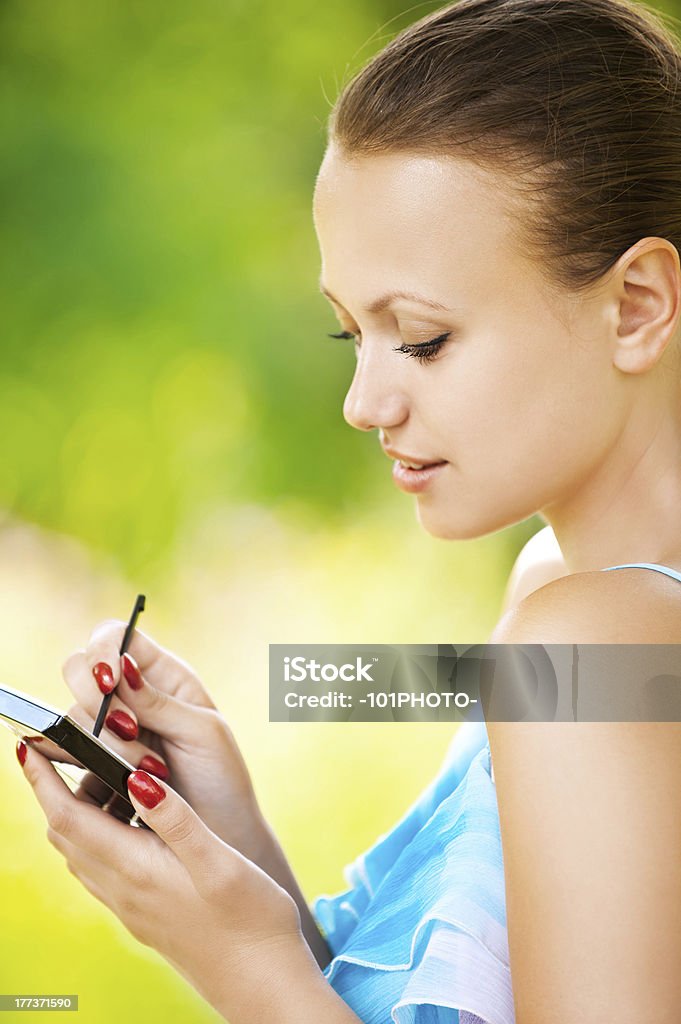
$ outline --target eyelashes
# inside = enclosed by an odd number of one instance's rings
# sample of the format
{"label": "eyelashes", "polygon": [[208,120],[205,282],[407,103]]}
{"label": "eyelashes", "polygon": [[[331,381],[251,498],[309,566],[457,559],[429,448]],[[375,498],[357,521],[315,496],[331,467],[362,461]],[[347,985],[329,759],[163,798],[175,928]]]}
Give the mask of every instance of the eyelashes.
{"label": "eyelashes", "polygon": [[451,332],[446,332],[441,335],[427,342],[416,344],[412,344],[404,343],[394,348],[394,351],[401,352],[416,359],[420,362],[429,362],[435,358],[446,341],[449,337]]}
{"label": "eyelashes", "polygon": [[[427,342],[416,344],[403,343],[392,350],[403,353],[409,357],[413,357],[418,361],[424,363],[432,361],[437,355],[444,344],[452,332],[447,332]],[[331,333],[327,336],[334,339],[351,340],[355,340],[356,346],[359,344],[357,337],[354,333],[348,331],[344,331],[339,333]]]}

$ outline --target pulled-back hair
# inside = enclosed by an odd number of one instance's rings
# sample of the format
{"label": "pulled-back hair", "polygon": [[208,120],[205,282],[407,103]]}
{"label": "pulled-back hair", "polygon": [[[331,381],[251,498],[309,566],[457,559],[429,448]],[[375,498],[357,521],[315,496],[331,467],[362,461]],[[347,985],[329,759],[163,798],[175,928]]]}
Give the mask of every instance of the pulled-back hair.
{"label": "pulled-back hair", "polygon": [[681,51],[675,32],[666,26],[662,16],[642,4],[620,0],[460,0],[427,15],[398,34],[344,86],[329,115],[329,137],[348,158],[399,152],[467,158],[484,169],[507,172],[511,207],[517,208],[516,236],[552,282],[579,292],[597,281],[633,243],[645,236],[664,236],[681,251]]}

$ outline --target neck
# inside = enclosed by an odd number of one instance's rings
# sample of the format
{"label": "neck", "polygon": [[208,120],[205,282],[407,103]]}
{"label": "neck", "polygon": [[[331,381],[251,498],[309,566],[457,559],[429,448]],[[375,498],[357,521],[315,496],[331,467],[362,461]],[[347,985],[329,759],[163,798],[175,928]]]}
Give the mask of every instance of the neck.
{"label": "neck", "polygon": [[627,562],[657,562],[681,569],[681,389],[674,407],[660,402],[659,407],[640,410],[629,418],[624,429],[606,454],[581,482],[579,487],[539,511],[551,526],[560,547],[568,573],[589,571]]}

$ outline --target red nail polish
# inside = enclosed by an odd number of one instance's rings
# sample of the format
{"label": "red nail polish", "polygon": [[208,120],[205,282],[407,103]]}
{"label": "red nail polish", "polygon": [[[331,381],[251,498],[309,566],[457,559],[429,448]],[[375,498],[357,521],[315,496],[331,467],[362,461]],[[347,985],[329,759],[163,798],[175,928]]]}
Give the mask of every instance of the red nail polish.
{"label": "red nail polish", "polygon": [[121,710],[114,710],[108,714],[105,720],[106,727],[124,740],[132,740],[137,738],[138,734],[138,725],[127,713]]}
{"label": "red nail polish", "polygon": [[137,770],[128,777],[128,786],[133,796],[141,802],[146,808],[151,809],[157,805],[166,795],[165,791],[150,775],[143,771]]}
{"label": "red nail polish", "polygon": [[141,760],[138,767],[164,780],[169,779],[169,770],[166,764],[151,755],[145,755]]}
{"label": "red nail polish", "polygon": [[127,652],[122,655],[122,668],[123,674],[129,686],[134,690],[140,690],[143,686],[143,680],[138,666],[135,660]]}
{"label": "red nail polish", "polygon": [[22,740],[18,740],[16,747],[16,752],[18,760],[23,768],[25,761],[27,753],[27,747],[26,743]]}
{"label": "red nail polish", "polygon": [[93,667],[92,672],[101,692],[106,695],[114,689],[114,679],[111,667],[106,662],[99,662]]}

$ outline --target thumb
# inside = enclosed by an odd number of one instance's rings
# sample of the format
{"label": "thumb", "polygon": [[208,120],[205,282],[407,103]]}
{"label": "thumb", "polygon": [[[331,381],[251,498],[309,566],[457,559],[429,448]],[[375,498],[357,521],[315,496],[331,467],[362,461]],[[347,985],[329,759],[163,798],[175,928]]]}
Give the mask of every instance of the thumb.
{"label": "thumb", "polygon": [[190,870],[192,863],[204,857],[212,833],[186,801],[172,788],[143,770],[136,770],[129,775],[127,782],[129,797],[137,812],[144,821]]}

